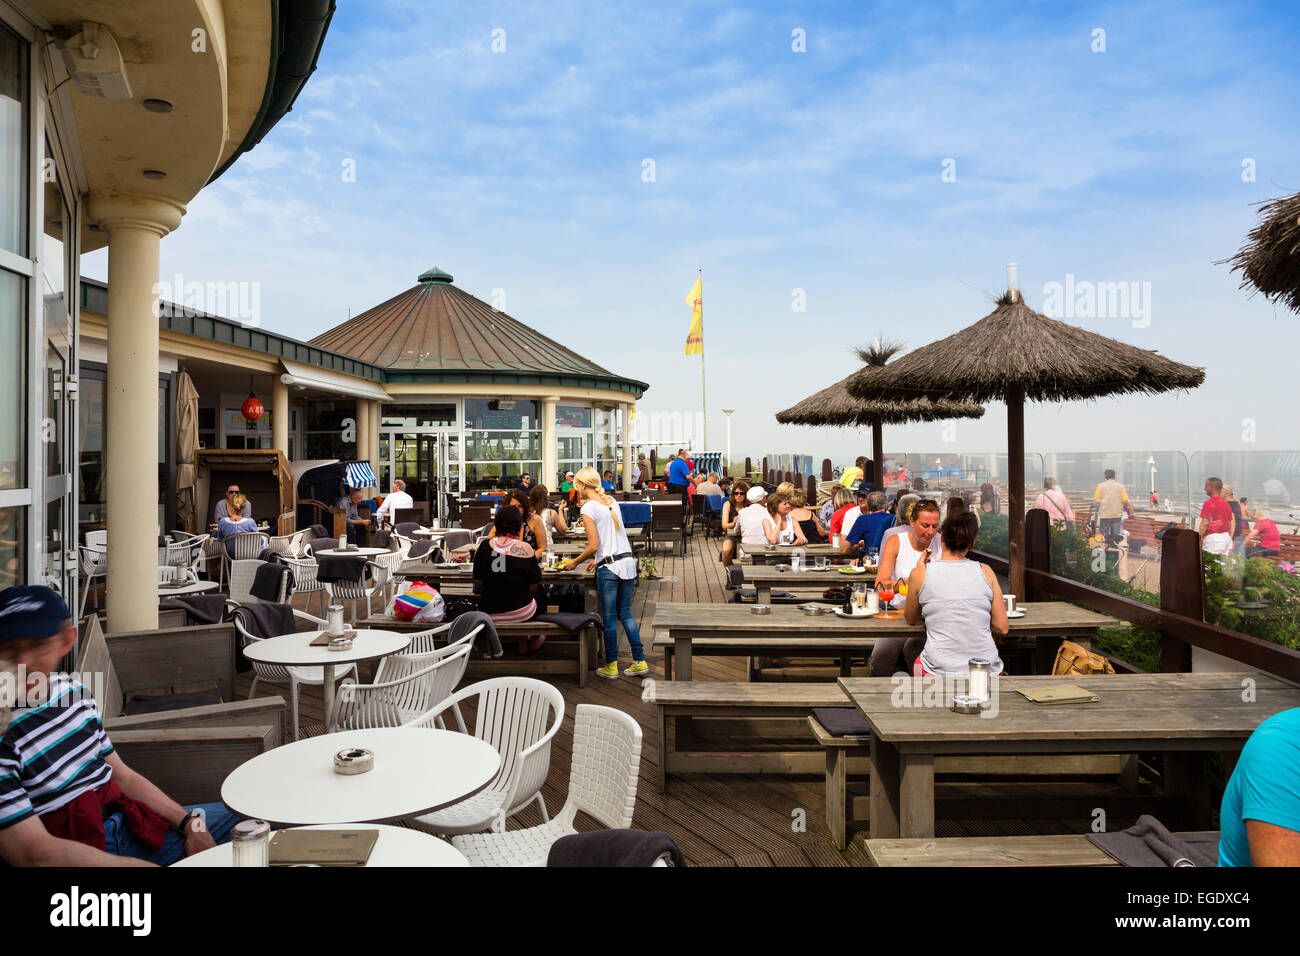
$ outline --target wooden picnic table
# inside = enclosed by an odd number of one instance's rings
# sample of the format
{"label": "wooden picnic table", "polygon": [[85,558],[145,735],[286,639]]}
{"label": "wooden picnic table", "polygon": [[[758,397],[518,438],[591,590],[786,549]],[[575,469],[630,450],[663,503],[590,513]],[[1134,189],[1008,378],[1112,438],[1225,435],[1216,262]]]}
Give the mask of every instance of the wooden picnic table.
{"label": "wooden picnic table", "polygon": [[[841,672],[847,675],[849,655],[860,657],[869,654],[877,637],[924,636],[924,625],[908,625],[902,617],[890,621],[879,617],[843,618],[836,615],[808,616],[795,605],[773,605],[769,614],[755,615],[749,605],[728,604],[710,605],[674,602],[657,604],[652,624],[655,633],[653,646],[664,651],[666,679],[691,680],[693,644],[700,643],[703,653],[710,656],[787,656],[841,658]],[[1021,603],[1026,615],[1009,621],[1011,637],[1066,638],[1088,646],[1097,628],[1119,624],[1118,619],[1063,602]]]}
{"label": "wooden picnic table", "polygon": [[860,574],[845,573],[836,568],[822,571],[810,570],[792,571],[788,564],[776,565],[741,565],[744,583],[756,587],[756,603],[761,604],[770,604],[772,588],[804,587],[824,589],[837,586],[850,587],[857,584],[875,585],[875,569],[869,569]]}
{"label": "wooden picnic table", "polygon": [[[746,557],[755,565],[764,565],[789,564],[792,554],[796,547],[792,545],[773,545],[768,547],[758,546],[742,546]],[[828,543],[813,543],[802,546],[806,559],[813,560],[818,556],[827,556],[832,562],[853,560],[861,556],[857,554],[840,554],[839,549]]]}
{"label": "wooden picnic table", "polygon": [[[1280,711],[1300,706],[1300,687],[1263,673],[1161,673],[1071,676],[1005,676],[993,682],[994,707],[980,715],[961,715],[925,696],[923,689],[931,678],[840,678],[839,682],[871,727],[870,838],[917,838],[934,836],[934,764],[936,757],[950,755],[1137,753],[1141,751],[1163,752],[1165,791],[1189,797],[1193,828],[1207,825],[1210,807],[1206,755],[1213,751],[1239,751],[1258,724]],[[1016,692],[1016,688],[1069,683],[1097,694],[1096,703],[1036,705]],[[958,681],[957,692],[964,691],[964,681]]]}
{"label": "wooden picnic table", "polygon": [[[454,568],[441,568],[429,563],[403,566],[402,573],[404,577],[422,580],[441,591],[445,583],[468,584],[473,581],[473,566],[471,561]],[[584,585],[584,607],[587,612],[597,613],[599,605],[596,593],[596,572],[579,569],[564,571],[542,570],[541,584],[577,583]],[[539,604],[546,603],[539,599]]]}

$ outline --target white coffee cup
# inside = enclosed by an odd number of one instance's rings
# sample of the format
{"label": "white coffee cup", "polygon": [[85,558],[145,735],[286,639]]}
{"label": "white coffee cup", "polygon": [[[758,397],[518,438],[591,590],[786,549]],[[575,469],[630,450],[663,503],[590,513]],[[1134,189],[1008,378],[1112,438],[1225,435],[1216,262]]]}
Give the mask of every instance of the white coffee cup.
{"label": "white coffee cup", "polygon": [[1016,596],[1013,594],[1004,594],[1003,597],[1005,609],[1008,614],[1012,614],[1016,612]]}

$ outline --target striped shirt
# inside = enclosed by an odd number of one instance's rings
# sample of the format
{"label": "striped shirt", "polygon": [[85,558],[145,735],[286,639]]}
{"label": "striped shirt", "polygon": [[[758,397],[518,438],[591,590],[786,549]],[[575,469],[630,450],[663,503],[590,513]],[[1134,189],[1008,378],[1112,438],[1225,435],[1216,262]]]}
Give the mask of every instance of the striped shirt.
{"label": "striped shirt", "polygon": [[14,708],[11,724],[0,741],[0,830],[29,818],[62,808],[86,791],[98,788],[111,780],[112,770],[105,759],[114,749],[104,729],[98,708],[86,688],[68,674],[50,674],[47,702],[43,705]]}

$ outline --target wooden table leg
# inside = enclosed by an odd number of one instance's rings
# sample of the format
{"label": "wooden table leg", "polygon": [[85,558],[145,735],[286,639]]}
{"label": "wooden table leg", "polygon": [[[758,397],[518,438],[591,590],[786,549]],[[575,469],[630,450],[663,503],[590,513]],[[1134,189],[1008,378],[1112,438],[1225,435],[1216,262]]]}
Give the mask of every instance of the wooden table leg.
{"label": "wooden table leg", "polygon": [[657,780],[658,792],[663,793],[666,789],[666,768],[668,748],[667,723],[664,706],[660,703],[656,708],[656,717],[658,734],[659,748]]}
{"label": "wooden table leg", "polygon": [[674,654],[673,647],[671,644],[665,646],[663,650],[664,658],[664,668],[665,680],[669,681],[673,680],[673,658]]}
{"label": "wooden table leg", "polygon": [[900,787],[900,756],[896,748],[873,735],[870,744],[871,775],[870,784],[869,835],[871,839],[900,837],[899,793]]}
{"label": "wooden table leg", "polygon": [[684,681],[692,681],[692,657],[691,642],[689,638],[675,638],[674,643],[676,662],[677,680]]}
{"label": "wooden table leg", "polygon": [[845,747],[825,747],[826,819],[831,838],[836,847],[841,850],[846,849],[847,839],[847,775],[848,757]]}
{"label": "wooden table leg", "polygon": [[771,604],[771,584],[762,582],[756,582],[756,604]]}
{"label": "wooden table leg", "polygon": [[902,754],[901,761],[900,788],[900,835],[904,838],[934,837],[934,825],[935,800],[934,785],[934,754]]}

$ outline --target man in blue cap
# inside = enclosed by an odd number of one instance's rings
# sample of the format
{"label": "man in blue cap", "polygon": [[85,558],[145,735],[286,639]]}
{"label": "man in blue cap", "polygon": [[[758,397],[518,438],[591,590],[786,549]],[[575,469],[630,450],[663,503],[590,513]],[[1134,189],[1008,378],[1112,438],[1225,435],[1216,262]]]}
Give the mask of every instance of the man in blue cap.
{"label": "man in blue cap", "polygon": [[60,660],[73,648],[77,636],[66,602],[47,586],[15,586],[0,592],[0,696],[8,688],[13,699],[10,715],[0,708],[0,860],[9,865],[94,866],[167,864],[225,841],[236,818],[220,803],[187,809],[169,798],[157,786],[128,767],[110,742],[93,696],[74,676],[56,671]]}

